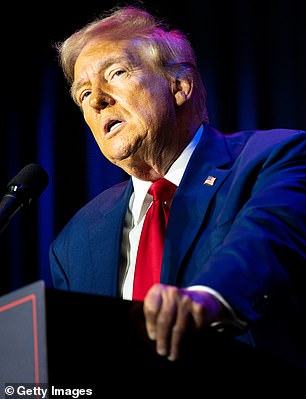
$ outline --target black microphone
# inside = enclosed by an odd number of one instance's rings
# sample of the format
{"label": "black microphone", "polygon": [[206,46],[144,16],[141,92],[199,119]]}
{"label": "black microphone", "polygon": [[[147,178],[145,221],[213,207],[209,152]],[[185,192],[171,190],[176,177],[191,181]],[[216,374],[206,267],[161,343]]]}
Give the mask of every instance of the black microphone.
{"label": "black microphone", "polygon": [[33,163],[25,166],[7,185],[7,191],[0,203],[0,233],[5,229],[16,212],[23,207],[29,206],[32,201],[39,197],[44,190],[48,186],[49,178],[47,172],[38,164]]}

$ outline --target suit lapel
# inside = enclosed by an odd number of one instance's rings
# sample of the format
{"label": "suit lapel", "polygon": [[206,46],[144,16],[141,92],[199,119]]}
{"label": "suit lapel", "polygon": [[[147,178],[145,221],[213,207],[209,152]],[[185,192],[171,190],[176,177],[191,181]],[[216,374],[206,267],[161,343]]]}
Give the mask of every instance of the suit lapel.
{"label": "suit lapel", "polygon": [[[90,227],[90,241],[94,275],[95,280],[99,291],[106,295],[117,295],[118,291],[118,280],[120,261],[122,230],[126,212],[132,190],[132,185],[131,180],[123,192],[122,190],[117,195],[113,197],[110,205],[107,209],[103,209],[95,222]],[[102,249],[104,252],[100,253]]]}
{"label": "suit lapel", "polygon": [[163,283],[175,284],[178,272],[184,257],[191,246],[203,222],[210,203],[212,199],[230,172],[227,166],[231,161],[223,138],[220,134],[205,126],[201,140],[190,160],[183,177],[174,197],[170,213],[164,251],[161,281]]}

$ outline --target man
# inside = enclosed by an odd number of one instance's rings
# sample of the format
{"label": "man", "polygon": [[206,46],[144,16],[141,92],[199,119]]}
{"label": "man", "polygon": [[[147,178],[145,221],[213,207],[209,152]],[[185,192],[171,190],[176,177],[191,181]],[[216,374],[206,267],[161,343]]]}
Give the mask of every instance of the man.
{"label": "man", "polygon": [[177,186],[171,205],[164,247],[160,279],[148,289],[143,299],[147,333],[156,342],[156,351],[170,360],[178,359],[183,338],[190,329],[200,330],[209,327],[222,331],[234,328],[238,339],[273,352],[302,368],[305,360],[305,349],[298,337],[304,309],[302,279],[305,275],[306,179],[306,132],[289,130],[252,131],[223,135],[209,125],[205,91],[189,41],[182,32],[169,30],[144,10],[133,7],[123,7],[87,25],[58,46],[62,66],[71,88],[72,97],[79,107],[102,153],[131,176],[130,180],[115,186],[100,194],[76,214],[51,245],[50,258],[54,287],[63,289],[133,299],[133,287],[138,244],[147,209],[153,197],[147,192],[152,183],[164,178]]}

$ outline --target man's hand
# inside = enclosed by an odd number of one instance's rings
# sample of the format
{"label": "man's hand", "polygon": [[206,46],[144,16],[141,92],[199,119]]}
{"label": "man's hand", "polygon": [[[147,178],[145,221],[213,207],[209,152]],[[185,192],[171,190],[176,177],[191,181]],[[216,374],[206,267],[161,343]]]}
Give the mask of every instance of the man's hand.
{"label": "man's hand", "polygon": [[154,284],[148,292],[144,300],[144,312],[147,332],[150,339],[156,340],[156,348],[158,355],[167,356],[169,360],[177,360],[179,356],[182,340],[187,331],[191,329],[199,330],[209,326],[212,322],[220,320],[224,307],[212,294],[205,292],[188,290],[172,286],[160,284]]}

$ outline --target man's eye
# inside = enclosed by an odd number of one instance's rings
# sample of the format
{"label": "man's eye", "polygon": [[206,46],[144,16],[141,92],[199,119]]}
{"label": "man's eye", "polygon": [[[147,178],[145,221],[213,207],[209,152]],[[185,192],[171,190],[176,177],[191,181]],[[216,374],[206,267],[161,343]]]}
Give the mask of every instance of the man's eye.
{"label": "man's eye", "polygon": [[115,72],[114,71],[113,77],[118,77],[122,75],[122,73],[123,75],[125,71],[123,70],[119,70]]}
{"label": "man's eye", "polygon": [[83,92],[80,96],[80,101],[83,102],[91,93],[91,91],[87,91]]}

